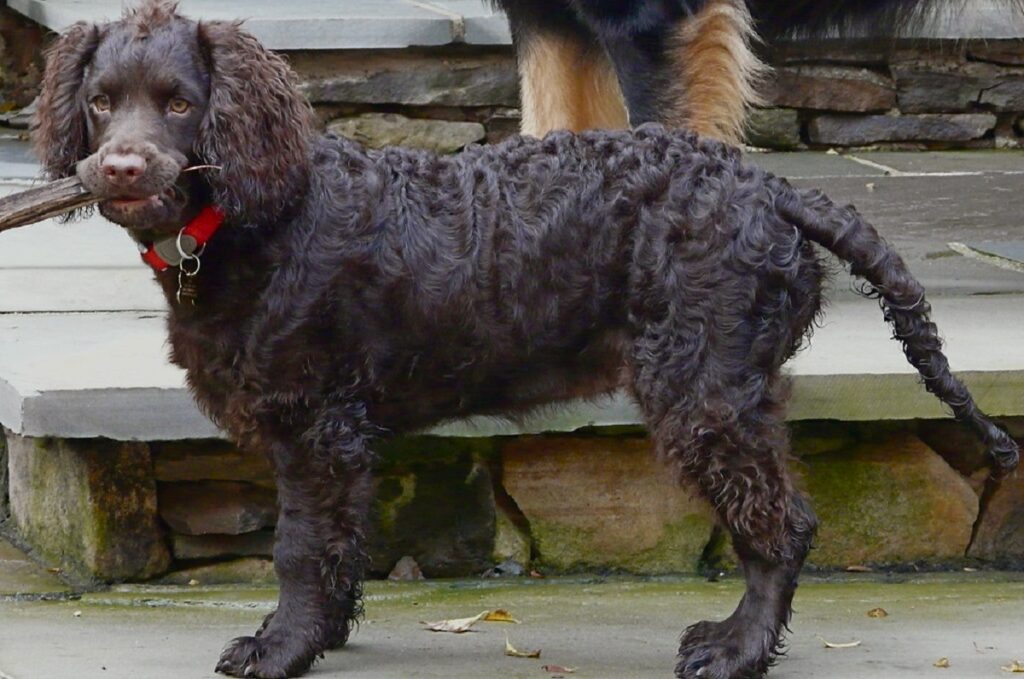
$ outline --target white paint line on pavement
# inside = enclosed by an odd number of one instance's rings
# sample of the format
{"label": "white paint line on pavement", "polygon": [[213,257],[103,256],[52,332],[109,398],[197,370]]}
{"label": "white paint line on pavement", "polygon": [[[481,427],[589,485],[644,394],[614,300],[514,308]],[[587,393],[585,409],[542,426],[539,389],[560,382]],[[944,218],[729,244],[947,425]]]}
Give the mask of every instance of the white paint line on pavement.
{"label": "white paint line on pavement", "polygon": [[1024,174],[1024,170],[1018,171],[949,171],[932,172],[912,171],[902,171],[875,161],[850,154],[839,154],[844,158],[874,169],[884,171],[888,176],[897,177],[955,177],[982,176],[986,174],[1004,174],[1013,175]]}
{"label": "white paint line on pavement", "polygon": [[1024,274],[1024,264],[1002,257],[979,251],[963,243],[955,242],[951,242],[947,244],[950,249],[963,256],[983,262],[990,265]]}

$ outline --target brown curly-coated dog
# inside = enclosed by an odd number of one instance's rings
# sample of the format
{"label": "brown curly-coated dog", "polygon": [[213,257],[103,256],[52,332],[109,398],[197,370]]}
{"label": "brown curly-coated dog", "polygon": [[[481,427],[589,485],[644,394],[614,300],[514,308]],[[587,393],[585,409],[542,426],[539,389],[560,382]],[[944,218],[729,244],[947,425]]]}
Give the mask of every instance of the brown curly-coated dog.
{"label": "brown curly-coated dog", "polygon": [[197,23],[177,15],[172,5],[149,2],[120,21],[102,26],[78,24],[51,51],[34,136],[51,178],[77,174],[102,199],[99,209],[142,244],[165,243],[212,204],[227,219],[200,254],[188,247],[182,267],[170,261],[156,274],[169,302],[173,360],[188,371],[188,383],[204,410],[242,445],[268,454],[276,472],[280,507],[274,565],[281,581],[278,611],[252,636],[235,639],[222,654],[217,670],[242,677],[296,677],[324,651],[344,644],[359,612],[374,440],[471,414],[516,414],[540,405],[625,387],[635,396],[667,472],[697,487],[729,530],[747,580],[747,592],[733,615],[721,622],[699,622],[683,634],[676,668],[679,677],[730,678],[763,675],[777,650],[816,519],[786,470],[784,386],[779,369],[806,337],[819,308],[823,270],[814,242],[837,254],[876,291],[909,359],[926,385],[985,440],[1003,471],[1019,457],[1015,443],[978,411],[964,386],[951,376],[921,288],[900,259],[851,208],[837,208],[817,192],[799,193],[783,181],[742,162],[740,153],[686,133],[645,126],[635,132],[554,133],[544,139],[519,138],[452,157],[396,148],[369,151],[345,140],[320,135],[285,63],[233,23]]}

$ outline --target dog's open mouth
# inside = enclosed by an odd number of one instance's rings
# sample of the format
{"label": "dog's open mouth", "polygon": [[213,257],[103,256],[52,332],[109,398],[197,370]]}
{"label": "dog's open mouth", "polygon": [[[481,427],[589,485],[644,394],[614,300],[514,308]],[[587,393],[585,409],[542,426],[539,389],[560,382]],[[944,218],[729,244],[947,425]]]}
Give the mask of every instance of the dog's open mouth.
{"label": "dog's open mouth", "polygon": [[173,184],[160,192],[144,197],[124,197],[110,198],[100,202],[101,213],[112,221],[123,225],[136,227],[174,218],[181,209],[185,203],[183,192]]}

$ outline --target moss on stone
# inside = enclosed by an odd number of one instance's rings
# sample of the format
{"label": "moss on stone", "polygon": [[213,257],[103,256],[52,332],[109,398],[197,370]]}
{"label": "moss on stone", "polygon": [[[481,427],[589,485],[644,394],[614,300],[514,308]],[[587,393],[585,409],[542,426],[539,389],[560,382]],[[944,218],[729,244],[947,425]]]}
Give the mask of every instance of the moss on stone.
{"label": "moss on stone", "polygon": [[156,489],[147,447],[143,444],[121,443],[99,440],[30,439],[12,436],[9,441],[11,458],[11,509],[16,529],[44,560],[81,579],[118,580],[145,579],[163,572],[170,563],[170,554],[156,516]]}
{"label": "moss on stone", "polygon": [[820,454],[807,459],[806,485],[820,520],[817,548],[810,554],[809,561],[818,566],[839,566],[868,563],[904,563],[918,561],[939,561],[962,558],[967,547],[978,508],[977,498],[967,482],[918,439],[907,434],[898,434],[883,444],[865,444],[846,451]]}
{"label": "moss on stone", "polygon": [[654,546],[634,551],[603,549],[600,531],[571,526],[552,521],[538,520],[531,522],[532,535],[537,545],[539,566],[561,572],[574,572],[598,569],[650,575],[696,572],[711,533],[711,521],[706,516],[690,515],[677,522],[665,525],[661,537]]}
{"label": "moss on stone", "polygon": [[504,509],[497,508],[495,516],[495,535],[493,557],[494,563],[500,563],[511,559],[524,566],[529,565],[531,558],[531,535],[521,530]]}
{"label": "moss on stone", "polygon": [[375,447],[380,460],[379,467],[385,473],[399,473],[404,468],[414,465],[440,465],[451,464],[467,456],[477,459],[488,459],[496,455],[498,441],[493,438],[477,438],[445,437],[425,435],[398,437],[382,442]]}

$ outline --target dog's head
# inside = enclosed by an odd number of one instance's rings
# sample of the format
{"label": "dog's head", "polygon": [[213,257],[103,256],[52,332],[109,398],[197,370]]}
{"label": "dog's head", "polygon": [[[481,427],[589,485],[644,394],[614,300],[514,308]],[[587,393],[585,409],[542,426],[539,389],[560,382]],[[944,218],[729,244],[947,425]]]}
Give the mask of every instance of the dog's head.
{"label": "dog's head", "polygon": [[[161,231],[176,230],[202,203],[212,201],[235,220],[255,224],[272,221],[304,192],[307,179],[309,146],[314,125],[311,110],[294,85],[294,75],[286,64],[233,22],[196,22],[177,15],[175,3],[147,0],[140,8],[128,10],[120,21],[99,25],[80,23],[71,27],[49,50],[33,135],[34,145],[49,179],[78,175],[86,186],[99,197],[101,214],[128,228]],[[188,172],[194,166],[212,166]]]}

